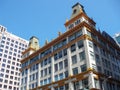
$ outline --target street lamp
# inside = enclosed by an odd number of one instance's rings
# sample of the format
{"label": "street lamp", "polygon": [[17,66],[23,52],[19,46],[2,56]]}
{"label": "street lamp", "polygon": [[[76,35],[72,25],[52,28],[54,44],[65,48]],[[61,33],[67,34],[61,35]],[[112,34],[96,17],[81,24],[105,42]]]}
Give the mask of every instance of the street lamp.
{"label": "street lamp", "polygon": [[107,80],[113,77],[111,76],[109,76],[103,80],[102,85],[102,90],[106,90],[105,87],[105,85],[104,85]]}

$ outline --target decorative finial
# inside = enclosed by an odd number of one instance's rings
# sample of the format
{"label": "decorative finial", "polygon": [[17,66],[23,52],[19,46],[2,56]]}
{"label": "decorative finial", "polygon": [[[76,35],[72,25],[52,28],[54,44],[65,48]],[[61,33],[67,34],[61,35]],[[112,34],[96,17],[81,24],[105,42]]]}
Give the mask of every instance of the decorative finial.
{"label": "decorative finial", "polygon": [[46,46],[48,44],[48,40],[46,40],[45,43]]}
{"label": "decorative finial", "polygon": [[68,22],[68,19],[66,19],[66,22]]}
{"label": "decorative finial", "polygon": [[59,31],[58,34],[59,36],[63,34]]}

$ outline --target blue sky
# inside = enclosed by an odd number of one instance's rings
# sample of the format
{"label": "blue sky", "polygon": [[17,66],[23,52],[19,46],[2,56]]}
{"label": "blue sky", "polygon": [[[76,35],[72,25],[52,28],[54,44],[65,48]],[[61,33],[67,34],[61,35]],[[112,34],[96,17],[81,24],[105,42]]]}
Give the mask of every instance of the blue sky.
{"label": "blue sky", "polygon": [[65,21],[70,18],[72,12],[72,8],[71,7],[78,2],[82,4],[88,16],[94,20],[97,23],[96,28],[100,28],[102,32],[103,30],[110,34],[112,36],[116,33],[120,32],[120,0],[0,0],[0,24],[6,27],[8,31],[16,35],[28,40],[31,36],[35,36],[39,38],[40,44],[42,47],[44,44],[46,39],[48,39],[48,41],[50,41],[58,36],[58,32],[61,31],[61,32],[65,32],[66,30],[64,26]]}

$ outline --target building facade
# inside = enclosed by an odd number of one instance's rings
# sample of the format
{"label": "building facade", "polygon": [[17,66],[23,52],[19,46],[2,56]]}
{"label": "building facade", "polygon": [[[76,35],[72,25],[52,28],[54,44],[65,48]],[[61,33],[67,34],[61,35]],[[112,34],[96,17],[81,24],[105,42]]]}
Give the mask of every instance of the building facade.
{"label": "building facade", "polygon": [[23,52],[23,58],[21,61],[22,65],[21,72],[21,85],[20,89],[23,90],[85,90],[120,90],[120,49],[112,37],[105,32],[101,32],[95,28],[96,23],[92,20],[92,19],[88,17],[85,11],[83,6],[81,4],[77,3],[72,8],[72,14],[70,20],[67,20],[65,24],[66,30],[66,32],[62,34],[60,33],[58,37],[48,43],[48,41],[43,47],[39,48],[36,47],[40,46],[38,44],[38,40],[36,37],[32,37],[30,40],[29,48]]}
{"label": "building facade", "polygon": [[8,30],[3,26],[0,25],[0,90],[19,90],[20,80],[20,70],[21,64],[19,60],[21,59],[21,57],[22,53],[20,53],[28,47],[28,41],[21,38],[6,31]]}

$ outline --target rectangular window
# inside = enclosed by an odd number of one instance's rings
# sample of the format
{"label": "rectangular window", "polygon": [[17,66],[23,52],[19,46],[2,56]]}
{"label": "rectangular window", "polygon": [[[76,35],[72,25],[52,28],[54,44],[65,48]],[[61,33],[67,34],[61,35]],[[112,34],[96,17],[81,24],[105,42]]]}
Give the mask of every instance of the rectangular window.
{"label": "rectangular window", "polygon": [[79,86],[80,86],[78,81],[77,81],[73,83],[74,85],[74,90],[79,90]]}
{"label": "rectangular window", "polygon": [[61,81],[64,77],[62,72],[60,75],[59,73],[59,77]]}
{"label": "rectangular window", "polygon": [[44,65],[47,65],[47,59],[44,60]]}
{"label": "rectangular window", "polygon": [[51,74],[51,67],[52,66],[48,67],[48,73]]}
{"label": "rectangular window", "polygon": [[61,48],[62,46],[62,42],[59,42],[58,44],[58,48]]}
{"label": "rectangular window", "polygon": [[54,56],[54,60],[57,60],[58,58],[57,52]]}
{"label": "rectangular window", "polygon": [[80,61],[85,60],[85,51],[83,51],[79,53],[79,55]]}
{"label": "rectangular window", "polygon": [[1,77],[3,77],[5,75],[1,73],[0,76]]}
{"label": "rectangular window", "polygon": [[55,72],[58,71],[58,64],[55,64],[54,69],[55,67]]}
{"label": "rectangular window", "polygon": [[62,51],[58,52],[59,59],[60,58],[62,58]]}
{"label": "rectangular window", "polygon": [[82,86],[87,86],[86,89],[89,89],[88,80],[88,78],[87,78],[83,80],[82,81]]}
{"label": "rectangular window", "polygon": [[8,80],[3,81],[6,83],[8,83]]}
{"label": "rectangular window", "polygon": [[64,74],[65,74],[65,78],[69,77],[68,76],[68,71],[65,71]]}
{"label": "rectangular window", "polygon": [[58,87],[56,87],[55,90],[58,90]]}
{"label": "rectangular window", "polygon": [[69,42],[75,39],[75,34],[74,34],[70,36],[69,37]]}
{"label": "rectangular window", "polygon": [[44,70],[44,74],[46,77],[47,73],[47,68],[45,68]]}
{"label": "rectangular window", "polygon": [[41,70],[41,77],[43,77],[43,70]]}
{"label": "rectangular window", "polygon": [[67,44],[67,40],[65,38],[62,42],[62,44],[63,46]]}
{"label": "rectangular window", "polygon": [[69,25],[68,28],[69,29],[73,28],[74,26],[73,22],[72,24]]}
{"label": "rectangular window", "polygon": [[64,68],[68,67],[68,60],[66,58],[64,61]]}
{"label": "rectangular window", "polygon": [[27,83],[27,77],[25,77],[25,83]]}
{"label": "rectangular window", "polygon": [[37,62],[36,67],[36,71],[38,69],[38,65],[39,65]]}
{"label": "rectangular window", "polygon": [[29,73],[28,72],[28,69],[25,69],[25,74]]}
{"label": "rectangular window", "polygon": [[71,46],[71,52],[77,51],[76,50],[76,45],[74,44],[72,45]]}
{"label": "rectangular window", "polygon": [[90,54],[91,60],[95,60],[94,52],[90,51]]}
{"label": "rectangular window", "polygon": [[93,44],[90,40],[89,43],[88,41],[89,47],[93,48]]}
{"label": "rectangular window", "polygon": [[90,38],[91,36],[91,31],[90,33],[87,29],[87,34]]}
{"label": "rectangular window", "polygon": [[43,85],[43,81],[44,80],[40,81],[40,85],[42,86]]}
{"label": "rectangular window", "polygon": [[3,82],[3,80],[4,79],[0,78],[0,82]]}
{"label": "rectangular window", "polygon": [[78,73],[78,67],[72,69],[73,71],[73,75],[79,74]]}
{"label": "rectangular window", "polygon": [[83,47],[84,46],[83,41],[84,40],[81,40],[77,42],[78,47],[79,49]]}
{"label": "rectangular window", "polygon": [[7,85],[4,85],[4,88],[7,88]]}
{"label": "rectangular window", "polygon": [[44,85],[48,84],[47,83],[47,79],[44,80]]}
{"label": "rectangular window", "polygon": [[5,75],[5,78],[8,78],[8,75]]}
{"label": "rectangular window", "polygon": [[64,86],[60,86],[59,90],[64,90]]}
{"label": "rectangular window", "polygon": [[75,55],[73,56],[72,57],[72,64],[76,64],[77,62],[77,56]]}
{"label": "rectangular window", "polygon": [[38,72],[36,72],[36,79],[38,79]]}
{"label": "rectangular window", "polygon": [[9,80],[9,84],[12,84],[14,82],[10,81]]}
{"label": "rectangular window", "polygon": [[48,78],[48,84],[51,83],[51,78]]}
{"label": "rectangular window", "polygon": [[[32,84],[32,90],[34,88],[34,84]],[[26,86],[25,85],[25,90],[26,90]]]}
{"label": "rectangular window", "polygon": [[99,55],[96,54],[95,56],[96,58],[96,62],[99,62],[100,60]]}
{"label": "rectangular window", "polygon": [[[4,72],[4,69],[2,67],[1,72]],[[8,69],[8,71],[9,71],[9,70]]]}
{"label": "rectangular window", "polygon": [[51,57],[48,58],[48,62],[50,65],[51,61]]}
{"label": "rectangular window", "polygon": [[69,85],[67,84],[65,84],[65,90],[69,90]]}
{"label": "rectangular window", "polygon": [[102,72],[101,66],[97,66],[98,73],[99,72],[103,73]]}
{"label": "rectangular window", "polygon": [[67,54],[67,48],[63,49],[63,55],[66,56]]}
{"label": "rectangular window", "polygon": [[3,59],[3,62],[6,62],[6,59]]}
{"label": "rectangular window", "polygon": [[5,64],[3,62],[2,67],[5,67]]}
{"label": "rectangular window", "polygon": [[80,66],[81,70],[81,72],[83,72],[87,70],[87,68],[86,64],[84,64]]}
{"label": "rectangular window", "polygon": [[94,42],[93,46],[94,44],[94,50],[97,51],[98,51],[98,48],[96,44]]}
{"label": "rectangular window", "polygon": [[2,39],[6,39],[7,38],[3,36]]}
{"label": "rectangular window", "polygon": [[61,62],[63,61],[59,62],[59,70],[62,70],[63,68],[63,62]]}
{"label": "rectangular window", "polygon": [[41,67],[43,67],[43,63],[45,62],[41,61]]}
{"label": "rectangular window", "polygon": [[58,81],[58,75],[55,75],[55,81]]}
{"label": "rectangular window", "polygon": [[[7,68],[10,68],[10,65],[7,65]],[[12,65],[12,67],[13,67],[13,66]]]}
{"label": "rectangular window", "polygon": [[[8,52],[8,50],[5,50],[6,55]],[[12,52],[9,52],[10,55],[12,55]],[[2,50],[1,48],[0,52]]]}
{"label": "rectangular window", "polygon": [[4,44],[6,42],[4,41],[0,42]]}
{"label": "rectangular window", "polygon": [[76,32],[76,38],[82,36],[82,30],[78,30],[80,31]]}

